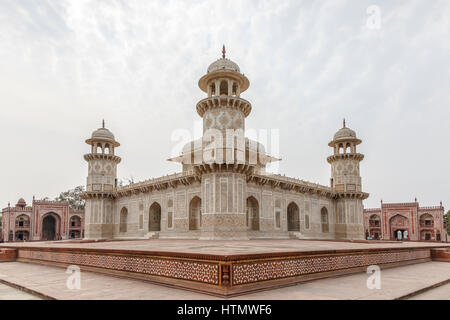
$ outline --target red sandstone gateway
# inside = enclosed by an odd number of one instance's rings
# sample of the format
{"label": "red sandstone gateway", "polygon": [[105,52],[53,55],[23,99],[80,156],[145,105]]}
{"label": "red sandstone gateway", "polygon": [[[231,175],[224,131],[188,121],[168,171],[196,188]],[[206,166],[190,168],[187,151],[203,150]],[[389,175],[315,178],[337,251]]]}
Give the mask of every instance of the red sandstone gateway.
{"label": "red sandstone gateway", "polygon": [[75,210],[69,207],[69,203],[65,201],[46,201],[33,199],[32,206],[28,206],[22,197],[18,202],[14,208],[9,205],[2,210],[2,235],[4,242],[25,241],[48,241],[74,239],[79,239],[84,237],[84,210]]}
{"label": "red sandstone gateway", "polygon": [[364,224],[367,235],[374,240],[391,240],[414,241],[426,241],[447,242],[448,238],[444,216],[444,208],[441,201],[440,206],[430,207],[420,207],[416,199],[413,203],[385,203],[381,202],[381,208],[368,209],[364,209]]}

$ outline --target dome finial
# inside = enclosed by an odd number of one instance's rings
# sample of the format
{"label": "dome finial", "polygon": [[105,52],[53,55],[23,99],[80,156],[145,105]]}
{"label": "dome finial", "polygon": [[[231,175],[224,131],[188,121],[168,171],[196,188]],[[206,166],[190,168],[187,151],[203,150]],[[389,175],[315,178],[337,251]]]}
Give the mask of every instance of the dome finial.
{"label": "dome finial", "polygon": [[105,128],[105,121],[103,118],[102,123],[102,128]]}
{"label": "dome finial", "polygon": [[224,60],[226,56],[226,52],[225,45],[223,45],[222,52],[222,57]]}
{"label": "dome finial", "polygon": [[343,128],[346,128],[346,121],[344,117],[343,122]]}

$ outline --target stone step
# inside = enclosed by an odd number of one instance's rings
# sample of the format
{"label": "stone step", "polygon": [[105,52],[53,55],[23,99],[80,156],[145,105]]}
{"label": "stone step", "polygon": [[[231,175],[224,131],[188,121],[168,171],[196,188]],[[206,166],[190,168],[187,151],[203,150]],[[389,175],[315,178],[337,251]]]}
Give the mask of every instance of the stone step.
{"label": "stone step", "polygon": [[0,262],[6,262],[15,261],[17,256],[17,249],[11,248],[12,249],[7,248],[9,249],[2,248],[4,249],[0,249]]}
{"label": "stone step", "polygon": [[159,238],[159,233],[157,232],[148,232],[144,237],[144,239],[155,239]]}
{"label": "stone step", "polygon": [[436,261],[449,262],[450,262],[450,249],[448,248],[434,248],[432,249],[431,250],[431,256],[432,260]]}
{"label": "stone step", "polygon": [[[167,286],[160,286],[149,282],[85,271],[82,271],[81,276],[80,288],[70,289],[66,286],[69,275],[65,268],[17,262],[0,263],[0,282],[6,279],[8,285],[33,293],[44,299],[84,300],[103,299],[143,299],[156,300],[160,299],[183,300],[210,299],[222,299],[226,297],[215,297],[192,291],[186,291]],[[239,299],[250,300],[296,300],[341,299],[350,300],[361,299],[365,300],[384,299],[410,299],[412,294],[425,292],[428,288],[435,288],[450,279],[450,269],[444,262],[428,262],[382,270],[381,277],[381,287],[377,289],[368,289],[367,282],[369,275],[365,272],[344,276],[323,279],[266,291],[260,291],[236,297]],[[434,296],[434,299],[448,299],[448,291]],[[420,298],[420,294],[415,296]]]}

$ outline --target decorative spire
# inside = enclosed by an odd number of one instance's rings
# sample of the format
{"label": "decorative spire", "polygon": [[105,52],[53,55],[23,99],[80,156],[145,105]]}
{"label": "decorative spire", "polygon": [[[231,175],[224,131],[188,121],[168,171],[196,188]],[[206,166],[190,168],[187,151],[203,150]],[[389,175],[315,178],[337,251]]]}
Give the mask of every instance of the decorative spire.
{"label": "decorative spire", "polygon": [[415,197],[415,202],[417,202],[417,197]]}
{"label": "decorative spire", "polygon": [[346,128],[346,121],[344,117],[343,122],[343,128]]}
{"label": "decorative spire", "polygon": [[105,122],[103,118],[102,123],[102,128],[105,128]]}
{"label": "decorative spire", "polygon": [[225,45],[223,45],[222,52],[222,57],[224,60],[226,56],[226,52]]}

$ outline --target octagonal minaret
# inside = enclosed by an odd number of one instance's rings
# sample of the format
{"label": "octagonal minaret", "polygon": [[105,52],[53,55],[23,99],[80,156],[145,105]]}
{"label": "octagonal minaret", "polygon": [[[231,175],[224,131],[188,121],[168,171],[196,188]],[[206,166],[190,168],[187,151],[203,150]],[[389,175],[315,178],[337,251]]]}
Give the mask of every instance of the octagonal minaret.
{"label": "octagonal minaret", "polygon": [[238,65],[226,58],[225,45],[222,51],[222,58],[214,62],[208,67],[207,72],[199,81],[199,88],[207,94],[206,98],[197,103],[197,112],[203,119],[203,135],[201,143],[201,156],[194,159],[193,168],[201,177],[202,195],[202,210],[201,239],[247,239],[245,193],[246,195],[246,174],[254,168],[256,163],[252,165],[245,159],[245,118],[251,113],[251,104],[239,96],[249,87],[249,80],[241,73]]}
{"label": "octagonal minaret", "polygon": [[207,73],[198,81],[199,88],[208,96],[196,104],[197,113],[203,118],[203,137],[184,145],[182,155],[168,160],[181,163],[185,172],[194,172],[201,179],[202,210],[200,227],[202,239],[248,239],[249,224],[246,220],[246,189],[248,175],[264,173],[267,163],[280,160],[266,154],[265,149],[262,144],[245,137],[245,121],[252,109],[251,103],[240,96],[249,88],[250,83],[237,64],[226,57],[225,45],[222,51],[222,57],[208,66]]}
{"label": "octagonal minaret", "polygon": [[121,158],[115,155],[115,149],[121,145],[115,140],[114,135],[106,128],[103,120],[102,127],[93,132],[91,138],[86,140],[86,143],[91,146],[91,152],[85,155],[84,158],[88,163],[88,173],[86,185],[86,190],[82,196],[86,200],[85,213],[85,239],[105,239],[113,237],[114,224],[113,209],[114,192],[117,186],[117,165],[121,162]]}
{"label": "octagonal minaret", "polygon": [[236,130],[238,129],[245,130],[245,118],[251,113],[251,105],[248,101],[241,98],[240,95],[249,88],[249,80],[241,73],[238,65],[225,57],[225,47],[223,47],[222,58],[214,62],[208,67],[207,72],[199,81],[199,86],[201,90],[207,93],[208,97],[197,103],[197,112],[203,119],[203,132],[206,133],[208,129],[217,129],[223,131],[230,129]]}
{"label": "octagonal minaret", "polygon": [[336,215],[335,219],[336,223],[336,236],[339,238],[352,239],[364,239],[363,212],[363,207],[362,200],[366,199],[369,195],[362,190],[360,171],[360,162],[364,159],[364,155],[357,152],[357,147],[362,141],[358,139],[355,132],[347,127],[344,119],[343,126],[334,136],[333,140],[328,145],[333,148],[333,155],[328,157],[327,160],[331,165],[331,177],[330,186],[337,196],[336,207],[335,211]]}

